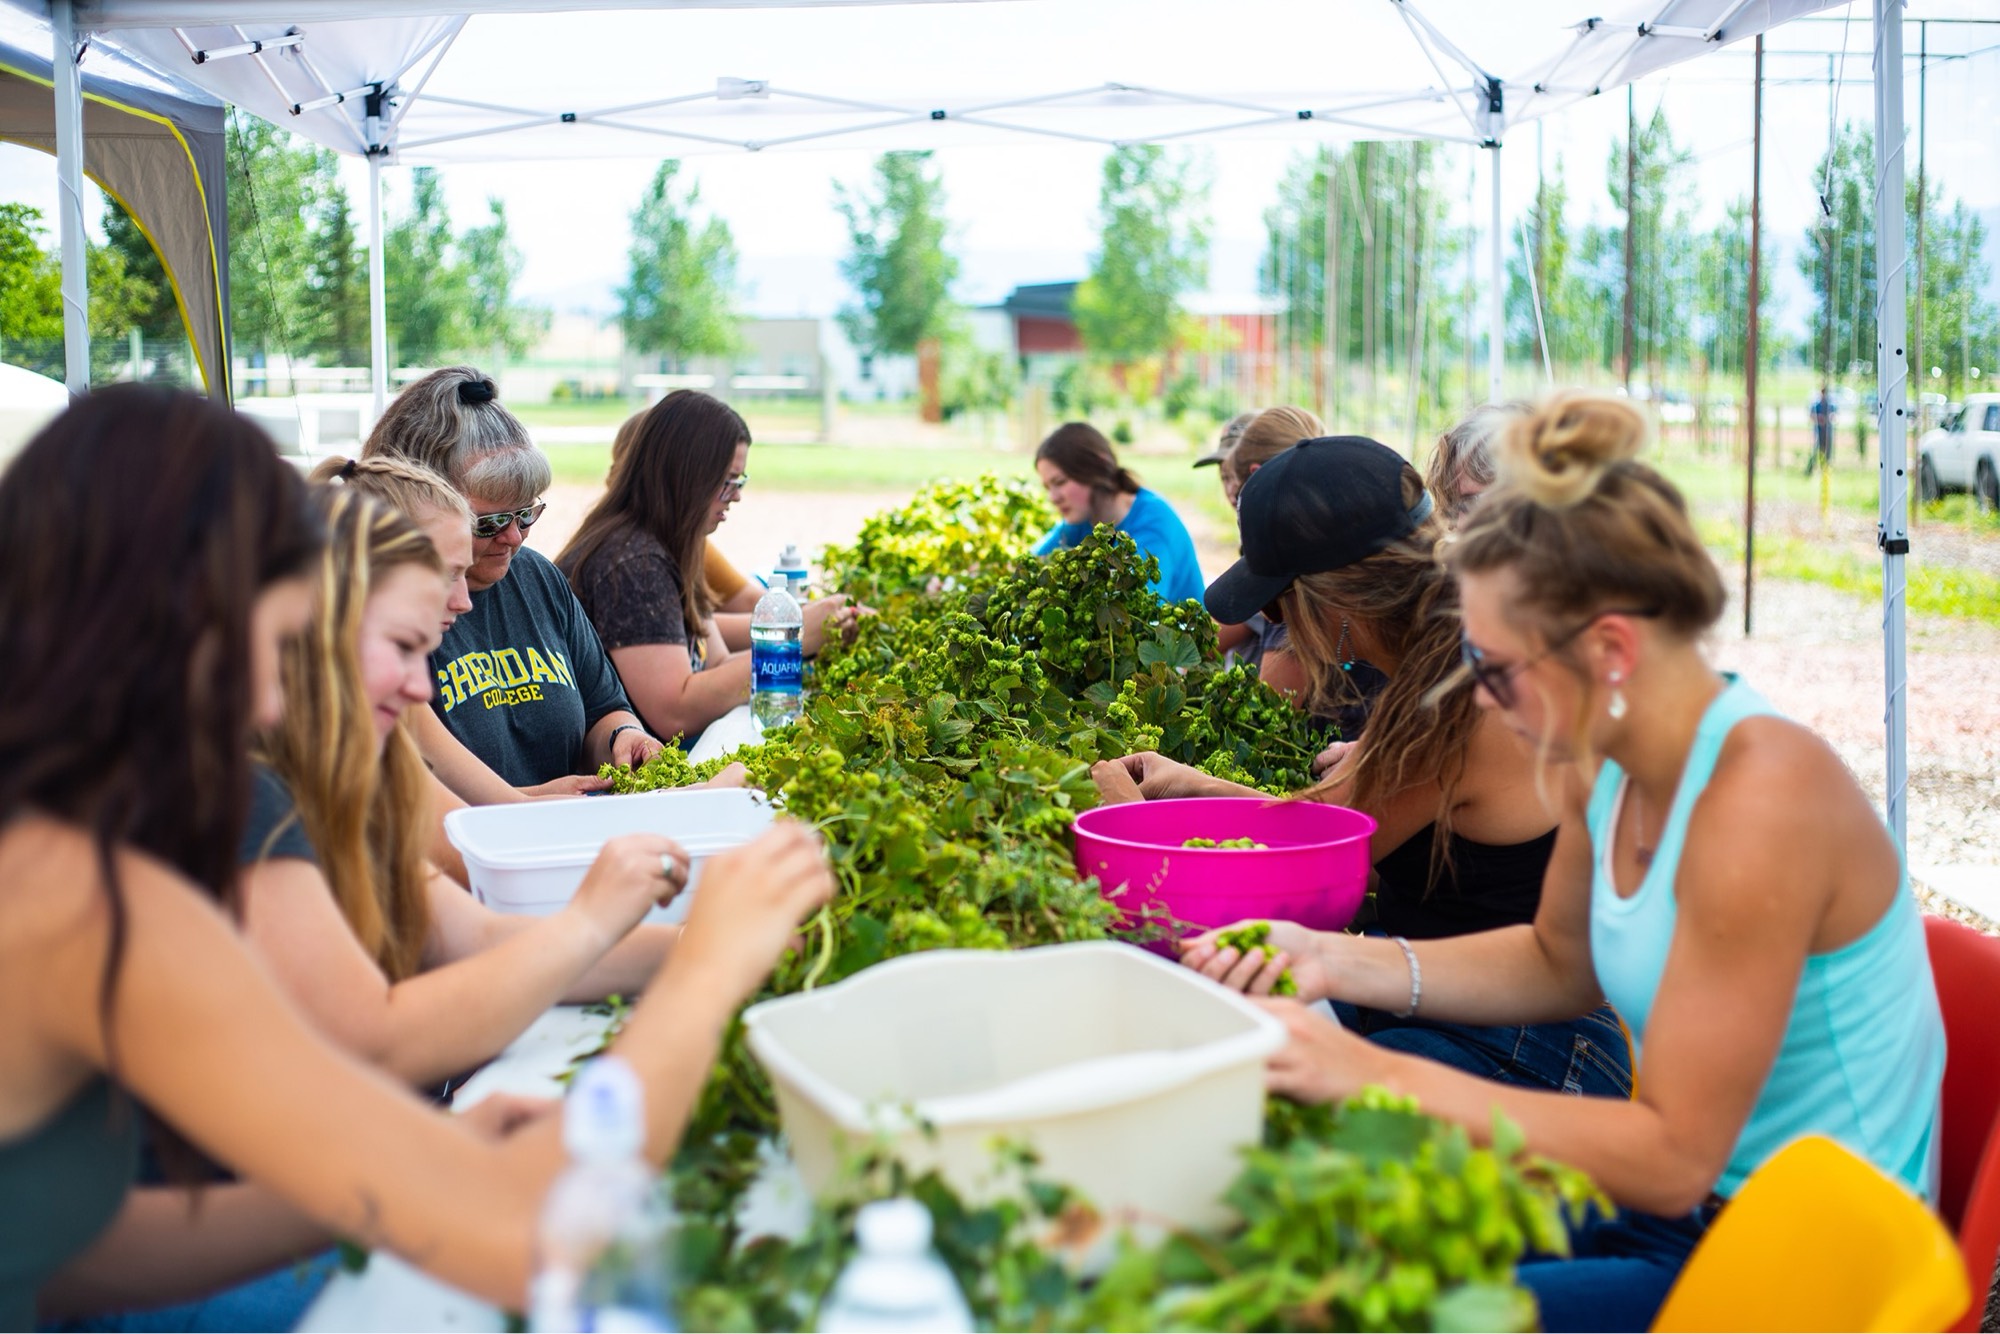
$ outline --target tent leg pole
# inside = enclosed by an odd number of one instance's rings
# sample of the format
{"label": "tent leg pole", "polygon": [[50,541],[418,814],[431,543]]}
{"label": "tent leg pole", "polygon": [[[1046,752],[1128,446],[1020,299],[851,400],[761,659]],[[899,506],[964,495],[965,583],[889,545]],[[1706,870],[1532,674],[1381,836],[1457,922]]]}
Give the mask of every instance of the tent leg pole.
{"label": "tent leg pole", "polygon": [[1877,331],[1880,497],[1878,536],[1883,554],[1883,625],[1884,635],[1887,822],[1899,848],[1907,853],[1907,683],[1905,629],[1905,553],[1908,548],[1907,404],[1908,378],[1906,289],[1908,256],[1905,241],[1904,199],[1905,194],[1902,7],[1898,0],[1874,0],[1875,149],[1876,165],[1875,235],[1878,239]]}
{"label": "tent leg pole", "polygon": [[61,287],[64,322],[66,384],[72,395],[82,396],[90,388],[90,361],[87,270],[88,252],[83,210],[83,132],[81,82],[73,0],[52,0],[53,58],[61,262]]}
{"label": "tent leg pole", "polygon": [[370,354],[371,361],[370,376],[374,418],[379,420],[387,408],[388,350],[386,326],[386,289],[381,161],[376,155],[368,159],[369,174],[368,231]]}
{"label": "tent leg pole", "polygon": [[1504,364],[1504,256],[1502,212],[1501,144],[1496,140],[1491,146],[1491,211],[1489,291],[1489,351],[1488,355],[1489,401],[1497,403],[1503,398],[1502,379]]}

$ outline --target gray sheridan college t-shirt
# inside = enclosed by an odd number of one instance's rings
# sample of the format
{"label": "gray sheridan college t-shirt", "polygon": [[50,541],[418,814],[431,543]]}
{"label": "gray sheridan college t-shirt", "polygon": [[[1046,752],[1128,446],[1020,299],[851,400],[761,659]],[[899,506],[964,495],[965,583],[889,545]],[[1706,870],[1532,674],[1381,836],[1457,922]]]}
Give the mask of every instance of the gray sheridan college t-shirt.
{"label": "gray sheridan college t-shirt", "polygon": [[437,685],[430,705],[456,738],[512,786],[532,786],[581,771],[586,733],[606,713],[631,709],[621,683],[590,622],[564,577],[549,560],[526,547],[515,552],[509,571],[495,586],[471,594],[472,609],[459,617],[430,658]]}

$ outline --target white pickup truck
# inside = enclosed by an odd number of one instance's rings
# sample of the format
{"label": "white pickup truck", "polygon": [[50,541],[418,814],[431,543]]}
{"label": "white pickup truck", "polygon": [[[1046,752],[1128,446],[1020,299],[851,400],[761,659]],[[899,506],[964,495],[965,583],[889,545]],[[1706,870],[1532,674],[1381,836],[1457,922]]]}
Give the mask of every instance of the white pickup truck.
{"label": "white pickup truck", "polygon": [[1930,502],[1949,492],[1971,492],[1979,508],[1990,512],[2000,507],[2000,394],[1969,395],[1964,404],[1947,416],[1940,427],[1925,434],[1920,442],[1919,487],[1922,499]]}

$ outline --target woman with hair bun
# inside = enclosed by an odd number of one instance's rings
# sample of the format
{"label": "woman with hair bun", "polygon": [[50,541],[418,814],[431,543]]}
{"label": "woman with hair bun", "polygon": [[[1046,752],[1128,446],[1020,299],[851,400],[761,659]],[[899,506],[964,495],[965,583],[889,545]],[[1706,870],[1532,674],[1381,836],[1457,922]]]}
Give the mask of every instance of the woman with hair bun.
{"label": "woman with hair bun", "polygon": [[1269,963],[1230,959],[1230,972],[1261,992],[1288,966],[1302,993],[1477,1025],[1557,1019],[1612,1001],[1632,1029],[1640,1059],[1632,1101],[1573,1100],[1491,1084],[1361,1040],[1296,1005],[1284,1010],[1292,1041],[1270,1064],[1271,1086],[1303,1101],[1337,1100],[1367,1085],[1385,1085],[1485,1137],[1497,1108],[1525,1131],[1529,1148],[1586,1170],[1622,1209],[1581,1229],[1573,1257],[1521,1265],[1546,1329],[1646,1329],[1707,1224],[1766,1159],[1800,1135],[1829,1135],[1920,1195],[1934,1192],[1944,1036],[1920,918],[1900,852],[1853,776],[1825,742],[1706,661],[1700,640],[1724,610],[1722,581],[1674,486],[1635,457],[1646,435],[1642,416],[1618,399],[1569,392],[1551,400],[1507,430],[1498,480],[1444,551],[1462,592],[1464,661],[1483,709],[1529,740],[1547,762],[1565,817],[1533,924],[1412,945],[1340,935],[1287,938]]}
{"label": "woman with hair bun", "polygon": [[1166,601],[1201,600],[1203,582],[1192,538],[1169,504],[1120,465],[1109,441],[1088,423],[1070,422],[1059,427],[1038,446],[1034,467],[1061,522],[1034,550],[1038,556],[1078,545],[1101,523],[1131,534],[1141,554],[1157,560],[1160,574],[1149,586]]}
{"label": "woman with hair bun", "polygon": [[364,446],[364,458],[399,456],[442,475],[464,496],[472,511],[473,560],[467,574],[471,605],[449,629],[431,661],[437,684],[429,719],[416,718],[413,732],[425,757],[456,795],[475,805],[517,800],[523,795],[573,794],[609,786],[594,774],[603,763],[637,766],[664,748],[637,717],[589,619],[553,562],[526,547],[526,530],[541,517],[553,470],[519,421],[499,403],[493,381],[471,367],[436,370],[411,384],[390,404]]}

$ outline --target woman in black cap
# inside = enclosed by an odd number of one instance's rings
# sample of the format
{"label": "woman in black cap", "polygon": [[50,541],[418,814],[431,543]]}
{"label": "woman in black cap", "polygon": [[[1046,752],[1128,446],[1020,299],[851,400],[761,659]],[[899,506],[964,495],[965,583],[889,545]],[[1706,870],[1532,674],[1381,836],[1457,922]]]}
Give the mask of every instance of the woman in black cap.
{"label": "woman in black cap", "polygon": [[[1497,718],[1482,713],[1459,669],[1459,618],[1455,587],[1432,553],[1445,528],[1419,475],[1400,455],[1373,440],[1349,436],[1306,440],[1261,465],[1238,497],[1243,558],[1207,589],[1207,608],[1221,620],[1239,621],[1258,608],[1287,625],[1317,713],[1352,700],[1351,672],[1358,661],[1372,664],[1387,676],[1363,735],[1303,797],[1361,809],[1379,821],[1371,850],[1377,876],[1371,929],[1406,944],[1533,921],[1559,820],[1535,781],[1535,751]],[[1343,1006],[1343,1022],[1382,1044],[1497,1079],[1570,1092],[1625,1097],[1630,1094],[1630,1051],[1617,1017],[1607,1006],[1573,1023],[1494,1027],[1445,1024],[1390,1010]],[[1109,801],[1255,793],[1149,752],[1099,764],[1092,775]],[[1187,961],[1246,986],[1255,976],[1236,979],[1234,954],[1194,945]],[[1293,924],[1273,923],[1273,944],[1297,957],[1310,933]]]}

